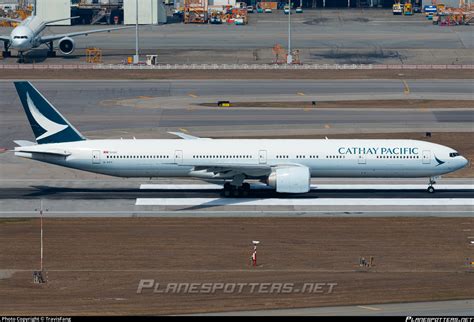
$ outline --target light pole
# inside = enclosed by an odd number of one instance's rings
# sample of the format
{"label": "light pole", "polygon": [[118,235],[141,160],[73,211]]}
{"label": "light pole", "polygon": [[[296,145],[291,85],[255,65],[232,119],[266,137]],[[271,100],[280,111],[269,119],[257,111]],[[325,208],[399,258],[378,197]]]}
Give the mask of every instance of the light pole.
{"label": "light pole", "polygon": [[43,215],[44,211],[48,211],[48,209],[44,209],[43,206],[43,200],[41,199],[40,203],[40,207],[39,209],[35,209],[35,212],[39,210],[40,218],[40,270],[38,271],[34,271],[33,274],[33,279],[34,283],[38,284],[45,283],[46,281],[43,270],[44,270],[44,266],[43,261],[44,263],[43,254],[44,245],[43,240]]}
{"label": "light pole", "polygon": [[139,31],[138,16],[139,18],[138,9],[138,0],[136,0],[136,41],[135,46],[136,52],[133,61],[134,64],[138,64],[139,62]]}
{"label": "light pole", "polygon": [[41,238],[40,245],[40,271],[43,272],[43,200],[41,200],[40,209],[40,240]]}
{"label": "light pole", "polygon": [[288,0],[289,11],[288,16],[288,49],[287,60],[287,64],[292,64],[293,58],[292,60],[291,45],[291,0]]}

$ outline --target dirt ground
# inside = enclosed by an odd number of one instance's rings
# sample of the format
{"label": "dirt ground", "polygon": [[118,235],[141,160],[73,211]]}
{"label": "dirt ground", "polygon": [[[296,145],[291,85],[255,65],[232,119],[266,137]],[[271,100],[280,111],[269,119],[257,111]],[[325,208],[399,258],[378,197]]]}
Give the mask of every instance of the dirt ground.
{"label": "dirt ground", "polygon": [[0,79],[72,79],[183,79],[187,80],[192,79],[470,79],[474,78],[474,73],[470,70],[410,70],[406,69],[400,70],[225,70],[221,71],[197,70],[73,70],[26,70],[8,70],[4,73],[0,73]]}
{"label": "dirt ground", "polygon": [[[38,314],[59,315],[82,314],[166,314],[257,309],[304,307],[474,298],[474,268],[468,265],[474,256],[468,240],[474,228],[474,218],[211,218],[45,219],[45,266],[49,283],[42,285],[32,284],[32,270],[39,267],[39,219],[0,220],[0,307],[5,315]],[[166,289],[166,283],[206,283],[210,282],[247,283],[292,283],[299,288],[305,283],[337,283],[331,292],[252,293],[247,287],[241,293],[217,291],[213,294],[156,293],[148,289],[137,295],[137,289],[140,279],[152,279],[160,283],[160,290]],[[260,240],[257,268],[250,266],[251,240]],[[373,255],[375,267],[360,268],[359,256],[367,258]]]}
{"label": "dirt ground", "polygon": [[[417,99],[400,99],[398,100],[358,100],[336,101],[316,101],[316,105],[313,105],[311,101],[291,101],[257,102],[231,102],[231,107],[276,108],[359,108],[411,108],[409,109],[418,108],[474,108],[474,101],[470,100],[451,100],[447,101],[441,100]],[[216,107],[218,103],[204,103],[199,105],[211,107]]]}

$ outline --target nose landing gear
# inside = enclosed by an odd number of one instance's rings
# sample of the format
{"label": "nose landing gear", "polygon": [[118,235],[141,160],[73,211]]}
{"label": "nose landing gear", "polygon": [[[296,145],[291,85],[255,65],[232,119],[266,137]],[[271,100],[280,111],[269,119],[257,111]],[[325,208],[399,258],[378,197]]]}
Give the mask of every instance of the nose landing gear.
{"label": "nose landing gear", "polygon": [[435,192],[435,188],[432,186],[437,183],[436,182],[434,178],[430,178],[429,183],[429,187],[428,185],[427,192],[429,193],[433,193]]}

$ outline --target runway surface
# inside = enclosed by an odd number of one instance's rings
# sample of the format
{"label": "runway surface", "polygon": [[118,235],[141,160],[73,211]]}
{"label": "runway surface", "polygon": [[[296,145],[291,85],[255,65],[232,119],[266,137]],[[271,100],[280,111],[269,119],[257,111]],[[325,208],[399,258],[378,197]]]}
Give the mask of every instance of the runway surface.
{"label": "runway surface", "polygon": [[[97,100],[116,99],[125,97],[150,96],[164,97],[177,96],[186,96],[192,93],[199,96],[220,95],[275,95],[290,94],[295,95],[299,92],[310,95],[341,94],[398,94],[404,92],[404,83],[400,80],[377,79],[341,80],[232,80],[230,76],[228,80],[167,80],[145,81],[135,80],[131,82],[124,80],[103,80],[99,81],[91,80],[39,80],[33,81],[36,87],[51,99],[59,104],[65,102],[72,106],[76,106]],[[461,80],[406,80],[411,93],[430,94],[464,94],[473,96],[474,85],[471,79]],[[16,92],[12,83],[14,78],[10,81],[0,80],[3,100],[2,105],[12,103],[16,98]]]}
{"label": "runway surface", "polygon": [[280,309],[276,310],[242,311],[202,314],[195,315],[214,316],[293,316],[329,316],[340,315],[363,316],[411,316],[415,317],[420,316],[470,316],[474,315],[474,300],[468,299],[466,300],[443,301],[429,302],[397,303],[389,304],[376,304],[352,306],[319,307],[315,308]]}
{"label": "runway surface", "polygon": [[243,207],[248,206],[267,207],[290,206],[310,206],[314,207],[323,206],[338,206],[342,205],[347,206],[470,206],[474,206],[473,198],[449,198],[427,199],[401,198],[371,198],[367,199],[347,198],[342,198],[337,200],[326,198],[301,199],[261,198],[184,198],[137,198],[136,203],[137,206],[196,206],[204,207],[223,206],[236,206]]}
{"label": "runway surface", "polygon": [[[241,130],[274,130],[276,125],[282,130],[326,128],[331,126],[343,130],[355,126],[368,130],[400,129],[405,131],[444,130],[456,128],[461,131],[473,130],[474,110],[453,108],[424,109],[315,109],[235,108],[226,109],[197,106],[196,104],[234,98],[257,100],[288,100],[349,99],[430,98],[449,99],[454,98],[473,99],[474,83],[470,80],[450,80],[446,81],[418,80],[406,81],[406,85],[402,81],[392,80],[322,81],[229,81],[135,81],[131,83],[124,81],[34,81],[34,85],[82,132],[104,133],[111,130],[114,136],[129,137],[128,133],[143,129],[170,131],[185,128],[191,131],[203,130],[227,132]],[[12,148],[14,139],[32,139],[32,133],[14,87],[11,81],[0,81],[0,147]],[[410,88],[410,97],[404,94],[405,86]]]}
{"label": "runway surface", "polygon": [[426,185],[419,180],[402,179],[395,180],[393,185],[380,184],[380,180],[355,179],[353,185],[341,184],[342,180],[334,179],[336,183],[328,184],[328,178],[312,185],[312,190],[306,194],[278,194],[274,191],[255,183],[249,196],[245,198],[222,198],[220,185],[203,183],[180,183],[167,178],[168,183],[140,185],[140,181],[113,180],[109,181],[85,180],[72,181],[64,180],[51,180],[47,181],[22,179],[18,180],[2,180],[4,187],[0,188],[0,218],[24,218],[37,216],[41,199],[46,210],[45,216],[70,218],[77,217],[263,217],[267,216],[280,217],[378,217],[401,216],[471,217],[474,212],[474,191],[471,179],[454,179],[442,180],[434,194],[426,193]]}
{"label": "runway surface", "polygon": [[[86,187],[79,188],[46,186],[33,184],[31,186],[19,188],[0,188],[0,199],[64,199],[73,200],[77,199],[102,200],[148,198],[173,198],[177,199],[202,198],[221,198],[221,190],[211,187],[198,187],[193,189],[192,185],[181,187],[179,185],[157,189],[145,189]],[[252,189],[248,197],[250,199],[254,198],[265,199],[273,198],[282,200],[289,199],[293,200],[328,199],[374,199],[378,198],[391,199],[409,198],[412,199],[441,199],[474,198],[474,190],[465,186],[458,187],[455,186],[449,189],[437,189],[436,193],[430,194],[426,192],[426,187],[414,189],[409,187],[406,189],[401,188],[397,189],[378,189],[375,187],[371,189],[366,188],[358,189],[313,189],[309,193],[301,194],[278,194],[274,190],[260,189]]]}

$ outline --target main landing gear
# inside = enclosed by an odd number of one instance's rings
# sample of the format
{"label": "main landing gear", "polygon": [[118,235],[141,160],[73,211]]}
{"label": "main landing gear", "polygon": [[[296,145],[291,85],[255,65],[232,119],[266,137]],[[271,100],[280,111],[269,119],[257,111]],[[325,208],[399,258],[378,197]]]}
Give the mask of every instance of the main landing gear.
{"label": "main landing gear", "polygon": [[2,53],[2,57],[4,58],[8,58],[11,57],[11,51],[9,51],[9,47],[10,47],[9,41],[5,41],[4,44],[4,49]]}
{"label": "main landing gear", "polygon": [[23,63],[25,62],[24,53],[20,51],[18,54],[18,63],[22,64]]}
{"label": "main landing gear", "polygon": [[435,192],[435,188],[432,186],[437,183],[436,182],[434,178],[430,178],[429,183],[429,187],[428,185],[427,192],[429,193],[433,193]]}
{"label": "main landing gear", "polygon": [[236,186],[229,182],[225,182],[223,192],[224,197],[236,197],[234,198],[242,197],[246,197],[249,195],[250,189],[250,184],[248,183],[243,183],[239,186]]}
{"label": "main landing gear", "polygon": [[56,51],[54,49],[53,42],[48,42],[50,43],[47,43],[48,48],[47,57],[56,57]]}

